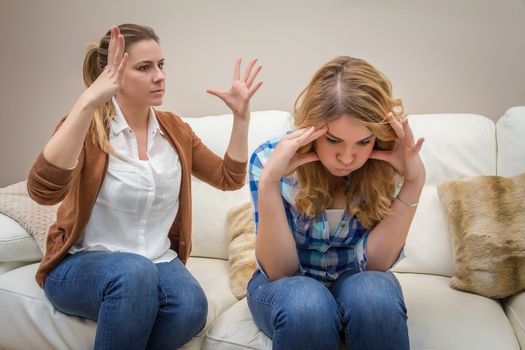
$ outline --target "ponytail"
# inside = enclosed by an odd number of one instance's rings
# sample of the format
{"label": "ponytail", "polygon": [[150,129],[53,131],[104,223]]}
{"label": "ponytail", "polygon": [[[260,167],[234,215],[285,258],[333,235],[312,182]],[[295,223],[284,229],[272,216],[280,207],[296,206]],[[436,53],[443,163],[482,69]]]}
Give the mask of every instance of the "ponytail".
{"label": "ponytail", "polygon": [[[114,154],[114,150],[109,141],[107,130],[112,119],[115,113],[114,107],[111,101],[107,101],[102,105],[96,108],[91,121],[89,129],[93,142],[101,148],[104,153],[110,154]],[[101,63],[101,48],[96,44],[89,44],[84,60],[83,67],[83,77],[86,87],[89,87],[97,78],[101,73],[106,64],[106,62]],[[105,37],[100,41],[104,42]],[[105,55],[107,58],[107,49]]]}

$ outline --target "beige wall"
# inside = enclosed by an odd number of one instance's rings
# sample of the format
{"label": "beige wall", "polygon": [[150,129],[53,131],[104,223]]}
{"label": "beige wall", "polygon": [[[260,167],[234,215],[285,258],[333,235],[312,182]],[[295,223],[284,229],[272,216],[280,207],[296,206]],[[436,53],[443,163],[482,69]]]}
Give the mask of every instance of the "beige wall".
{"label": "beige wall", "polygon": [[365,58],[391,78],[396,96],[403,99],[408,113],[464,112],[481,114],[496,120],[508,107],[525,104],[525,2],[521,0],[449,0],[433,1],[411,0],[317,0],[169,0],[163,1],[111,0],[0,0],[0,87],[0,187],[24,179],[31,164],[47,140],[57,120],[68,111],[82,90],[81,66],[86,43],[97,40],[112,23],[135,22],[153,26],[161,37],[169,78],[164,108],[185,116],[226,113],[227,109],[215,98],[204,93],[210,87],[225,88],[229,86],[234,59],[239,55],[247,58],[258,57],[265,67],[261,76],[265,83],[252,104],[252,110],[276,109],[290,110],[296,96],[316,68],[333,56],[343,54]]}

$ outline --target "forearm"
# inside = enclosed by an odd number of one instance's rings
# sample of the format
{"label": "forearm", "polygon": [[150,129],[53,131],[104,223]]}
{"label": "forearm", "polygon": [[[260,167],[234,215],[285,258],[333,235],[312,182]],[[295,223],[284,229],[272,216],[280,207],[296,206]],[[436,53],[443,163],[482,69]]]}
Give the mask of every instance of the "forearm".
{"label": "forearm", "polygon": [[89,104],[85,102],[82,95],[75,104],[64,122],[51,138],[45,146],[43,152],[44,157],[48,162],[57,167],[63,169],[69,169],[75,166],[82,148],[84,140],[89,128],[95,108]]}
{"label": "forearm", "polygon": [[259,183],[259,227],[256,242],[256,255],[260,264],[269,278],[273,280],[293,275],[297,271],[299,264],[296,245],[293,235],[289,227],[282,199],[278,182],[263,183],[261,180]]}
{"label": "forearm", "polygon": [[243,162],[247,161],[248,153],[248,134],[250,118],[248,111],[246,116],[238,116],[234,115],[232,130],[229,143],[228,145],[227,152],[231,159],[239,162]]}
{"label": "forearm", "polygon": [[[392,210],[392,216],[384,219],[373,228],[368,238],[366,247],[367,261],[367,270],[375,270],[386,271],[393,265],[405,243],[408,232],[416,211],[417,206],[410,207],[397,199],[392,202],[391,208]],[[405,181],[400,191],[398,196],[405,201],[410,203],[414,203],[418,201],[424,184],[424,178],[416,181]]]}

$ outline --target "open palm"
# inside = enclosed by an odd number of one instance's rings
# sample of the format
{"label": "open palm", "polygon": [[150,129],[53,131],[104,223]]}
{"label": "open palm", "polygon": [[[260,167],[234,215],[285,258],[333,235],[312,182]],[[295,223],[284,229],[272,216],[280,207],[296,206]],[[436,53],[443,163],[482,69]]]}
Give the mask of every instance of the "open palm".
{"label": "open palm", "polygon": [[208,89],[207,92],[216,96],[223,100],[232,111],[235,117],[238,117],[243,119],[248,118],[249,104],[251,98],[264,82],[258,82],[254,84],[255,79],[263,66],[259,66],[255,69],[253,69],[257,59],[251,60],[246,70],[244,75],[241,80],[240,74],[241,58],[238,58],[235,64],[234,75],[231,88],[227,91],[223,91],[215,89]]}

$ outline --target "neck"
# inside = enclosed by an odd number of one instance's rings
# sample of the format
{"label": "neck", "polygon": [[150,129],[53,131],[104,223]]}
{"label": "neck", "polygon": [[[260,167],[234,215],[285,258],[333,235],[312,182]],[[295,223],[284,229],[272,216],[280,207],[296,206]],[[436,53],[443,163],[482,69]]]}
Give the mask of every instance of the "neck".
{"label": "neck", "polygon": [[123,114],[126,121],[131,129],[135,131],[143,129],[147,129],[148,124],[149,112],[149,106],[137,105],[138,104],[129,103],[117,97],[116,99],[119,106]]}
{"label": "neck", "polygon": [[333,191],[344,190],[345,186],[346,188],[345,183],[343,177],[337,176],[331,175],[333,174],[328,173],[328,179],[330,186],[330,187]]}

